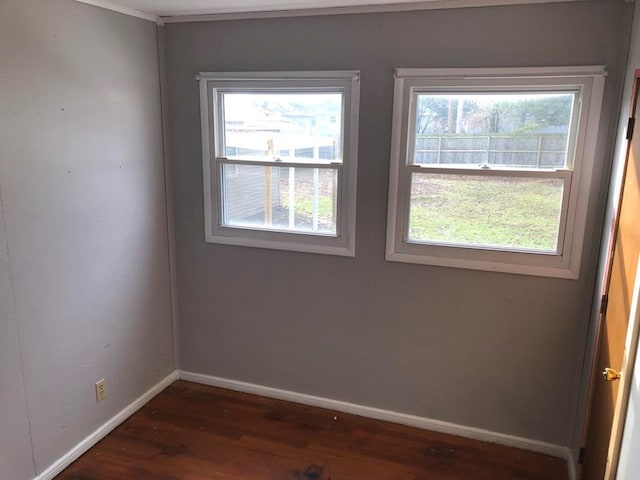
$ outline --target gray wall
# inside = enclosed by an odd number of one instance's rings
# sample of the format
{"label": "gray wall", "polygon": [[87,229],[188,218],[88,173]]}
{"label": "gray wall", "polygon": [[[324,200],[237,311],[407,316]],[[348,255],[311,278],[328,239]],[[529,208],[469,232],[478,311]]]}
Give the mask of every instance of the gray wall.
{"label": "gray wall", "polygon": [[13,297],[14,293],[11,282],[10,265],[7,247],[2,201],[2,193],[0,189],[0,426],[0,473],[8,478],[15,479],[25,479],[33,477],[35,473],[32,459],[27,409],[20,353],[18,326],[16,321],[15,308]]}
{"label": "gray wall", "polygon": [[[33,478],[34,470],[27,434],[27,416],[29,412],[35,471],[40,472],[173,370],[171,318],[156,25],[68,0],[3,0],[0,4],[0,187],[4,216],[0,231],[0,477],[15,480]],[[106,377],[107,399],[96,404],[94,382]],[[20,364],[18,346],[24,362]]]}
{"label": "gray wall", "polygon": [[[183,369],[413,414],[569,446],[575,412],[599,244],[600,220],[608,171],[632,9],[620,0],[417,12],[174,24],[166,26],[178,276],[181,328],[181,365]],[[471,67],[577,65],[606,64],[609,70],[582,269],[579,281],[564,280],[384,262],[384,251],[393,78],[393,67]],[[198,91],[195,75],[200,71],[357,69],[362,70],[356,259],[218,245],[204,244],[202,181]]]}

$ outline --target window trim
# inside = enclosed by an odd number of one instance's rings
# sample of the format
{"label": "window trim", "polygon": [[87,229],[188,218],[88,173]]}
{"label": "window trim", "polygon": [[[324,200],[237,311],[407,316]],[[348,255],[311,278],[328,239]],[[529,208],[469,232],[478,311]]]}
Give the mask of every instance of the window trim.
{"label": "window trim", "polygon": [[[202,142],[205,242],[210,243],[355,257],[356,182],[359,116],[360,72],[355,70],[337,71],[243,72],[201,72],[197,77],[200,84],[200,95]],[[218,108],[220,92],[245,92],[281,90],[285,92],[300,91],[318,92],[323,91],[343,92],[343,155],[342,162],[321,162],[321,168],[338,170],[337,212],[336,235],[291,231],[290,232],[222,225],[222,194],[221,178],[223,165],[218,156],[223,126]],[[314,168],[314,162],[273,162],[268,166]],[[261,165],[265,162],[228,159],[225,163]]]}
{"label": "window trim", "polygon": [[[387,226],[386,259],[391,261],[572,279],[578,279],[583,247],[589,197],[595,158],[595,152],[606,72],[605,66],[587,66],[583,67],[435,69],[422,69],[402,68],[395,71]],[[565,234],[558,237],[558,252],[554,253],[451,245],[410,242],[403,237],[408,223],[408,203],[410,199],[410,176],[412,170],[446,172],[454,169],[410,165],[407,159],[412,147],[408,142],[413,109],[410,101],[414,91],[468,92],[493,90],[502,92],[512,90],[543,91],[552,88],[569,90],[571,86],[580,90],[580,114],[574,140],[569,142],[569,155],[573,154],[574,165],[571,173],[569,194],[564,196],[560,222]],[[513,174],[517,169],[493,169],[495,175]],[[469,173],[473,168],[463,168],[460,173]],[[481,169],[474,173],[482,174]]]}

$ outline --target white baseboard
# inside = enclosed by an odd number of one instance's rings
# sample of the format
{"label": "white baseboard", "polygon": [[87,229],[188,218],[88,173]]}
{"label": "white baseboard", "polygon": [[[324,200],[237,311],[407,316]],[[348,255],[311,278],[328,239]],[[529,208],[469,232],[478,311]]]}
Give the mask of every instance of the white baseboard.
{"label": "white baseboard", "polygon": [[178,379],[262,396],[341,412],[447,434],[529,450],[565,459],[567,463],[570,480],[575,480],[576,469],[573,455],[568,448],[553,444],[432,419],[320,397],[233,380],[208,375],[176,370],[137,399],[88,436],[57,461],[37,476],[34,480],[52,480],[66,468],[168,386]]}
{"label": "white baseboard", "polygon": [[178,379],[178,371],[176,370],[138,398],[79,443],[62,457],[37,476],[34,480],[52,480],[67,467],[137,411],[159,393],[172,383]]}
{"label": "white baseboard", "polygon": [[562,446],[539,441],[446,422],[417,416],[320,397],[243,382],[179,370],[179,379],[196,383],[238,391],[262,396],[346,413],[395,423],[427,430],[508,446],[541,453],[568,460],[568,449]]}

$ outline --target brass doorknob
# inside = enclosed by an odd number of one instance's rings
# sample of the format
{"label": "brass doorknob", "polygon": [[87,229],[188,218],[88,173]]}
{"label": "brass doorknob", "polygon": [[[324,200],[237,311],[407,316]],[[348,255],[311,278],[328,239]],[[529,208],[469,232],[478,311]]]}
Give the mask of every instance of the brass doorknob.
{"label": "brass doorknob", "polygon": [[603,377],[604,377],[605,381],[610,382],[615,380],[619,380],[621,378],[621,374],[610,368],[606,368],[602,373]]}

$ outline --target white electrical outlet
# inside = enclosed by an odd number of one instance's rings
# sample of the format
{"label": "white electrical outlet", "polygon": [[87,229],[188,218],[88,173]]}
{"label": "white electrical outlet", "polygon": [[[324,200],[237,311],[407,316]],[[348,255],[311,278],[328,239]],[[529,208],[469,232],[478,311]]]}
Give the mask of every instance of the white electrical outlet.
{"label": "white electrical outlet", "polygon": [[96,398],[98,402],[102,400],[106,397],[106,389],[105,380],[104,378],[96,382],[95,386],[96,394]]}

